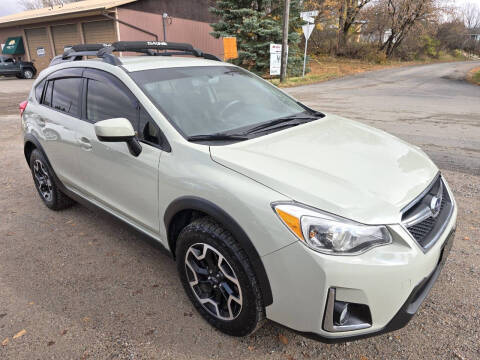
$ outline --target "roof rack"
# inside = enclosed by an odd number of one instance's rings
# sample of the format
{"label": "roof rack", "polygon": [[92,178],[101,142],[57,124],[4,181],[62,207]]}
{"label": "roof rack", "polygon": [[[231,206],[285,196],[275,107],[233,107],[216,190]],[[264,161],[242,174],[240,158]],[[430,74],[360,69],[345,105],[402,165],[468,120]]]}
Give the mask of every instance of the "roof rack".
{"label": "roof rack", "polygon": [[182,43],[151,41],[120,41],[109,44],[83,44],[75,45],[68,49],[61,55],[54,57],[51,62],[50,66],[65,62],[82,60],[86,56],[95,56],[103,59],[103,61],[116,66],[122,65],[121,59],[114,55],[113,52],[134,52],[141,53],[151,56],[192,55],[196,57],[201,57],[209,60],[222,61],[214,55],[202,52],[201,50],[195,48],[190,44],[186,43]]}

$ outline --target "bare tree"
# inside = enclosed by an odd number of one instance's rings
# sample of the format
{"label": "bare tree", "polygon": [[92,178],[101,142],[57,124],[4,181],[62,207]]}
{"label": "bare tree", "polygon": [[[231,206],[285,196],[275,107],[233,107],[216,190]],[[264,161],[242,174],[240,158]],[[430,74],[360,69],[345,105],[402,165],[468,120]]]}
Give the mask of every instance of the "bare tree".
{"label": "bare tree", "polygon": [[18,0],[19,4],[26,10],[37,9],[46,7],[50,7],[58,5],[62,5],[66,3],[76,2],[82,0]]}
{"label": "bare tree", "polygon": [[396,48],[398,48],[416,24],[422,21],[426,22],[433,21],[438,22],[439,13],[440,9],[435,0],[380,0],[378,6],[382,6],[387,18],[389,29],[389,35],[382,45],[380,49],[384,51],[388,57],[392,56]]}
{"label": "bare tree", "polygon": [[460,10],[462,14],[465,24],[466,28],[472,30],[476,29],[480,29],[480,6],[474,3],[466,3]]}
{"label": "bare tree", "polygon": [[348,35],[358,16],[363,7],[368,4],[372,0],[340,0],[339,3],[339,27],[337,43],[337,52],[340,53],[343,51],[347,43]]}

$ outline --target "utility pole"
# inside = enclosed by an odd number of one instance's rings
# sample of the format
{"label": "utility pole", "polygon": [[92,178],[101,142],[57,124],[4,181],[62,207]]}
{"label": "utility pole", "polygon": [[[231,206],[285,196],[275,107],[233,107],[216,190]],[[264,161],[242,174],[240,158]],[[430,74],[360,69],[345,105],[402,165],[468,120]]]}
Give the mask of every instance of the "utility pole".
{"label": "utility pole", "polygon": [[285,82],[287,73],[287,69],[288,47],[288,40],[289,24],[289,20],[290,0],[284,0],[283,26],[282,45],[281,63],[281,67],[280,82]]}

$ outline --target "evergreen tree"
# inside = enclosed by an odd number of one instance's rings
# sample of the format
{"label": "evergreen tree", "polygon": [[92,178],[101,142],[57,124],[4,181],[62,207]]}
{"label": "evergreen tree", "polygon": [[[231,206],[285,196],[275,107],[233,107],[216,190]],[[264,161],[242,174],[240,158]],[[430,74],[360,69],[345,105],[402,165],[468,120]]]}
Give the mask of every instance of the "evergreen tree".
{"label": "evergreen tree", "polygon": [[[260,75],[268,74],[270,61],[270,43],[282,44],[282,22],[283,0],[217,0],[215,6],[209,10],[220,19],[217,23],[212,24],[213,30],[212,35],[216,38],[233,36],[237,38],[238,58],[231,61],[235,64],[244,67]],[[303,23],[300,18],[301,0],[291,0],[290,17],[288,71],[288,75],[297,76],[301,74],[303,63],[303,55],[299,48],[299,44],[302,36],[301,27]]]}

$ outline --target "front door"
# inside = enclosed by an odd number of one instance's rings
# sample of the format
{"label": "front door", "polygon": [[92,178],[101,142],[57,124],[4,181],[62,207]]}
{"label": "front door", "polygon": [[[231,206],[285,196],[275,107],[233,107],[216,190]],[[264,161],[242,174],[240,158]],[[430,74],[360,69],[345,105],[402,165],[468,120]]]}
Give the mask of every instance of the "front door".
{"label": "front door", "polygon": [[115,77],[102,71],[90,69],[84,72],[85,83],[84,120],[81,127],[77,128],[77,135],[79,143],[83,145],[77,159],[79,170],[79,188],[84,195],[108,207],[129,220],[155,233],[159,231],[158,200],[159,163],[162,151],[157,147],[142,143],[142,153],[137,157],[131,155],[125,143],[100,142],[95,135],[94,126],[95,122],[108,119],[122,117],[130,120],[134,128],[138,129],[139,116],[141,108],[132,93]]}
{"label": "front door", "polygon": [[1,69],[2,69],[2,73],[9,74],[14,74],[18,71],[18,67],[13,58],[2,58]]}

